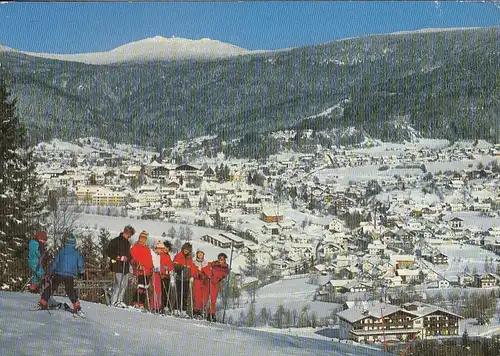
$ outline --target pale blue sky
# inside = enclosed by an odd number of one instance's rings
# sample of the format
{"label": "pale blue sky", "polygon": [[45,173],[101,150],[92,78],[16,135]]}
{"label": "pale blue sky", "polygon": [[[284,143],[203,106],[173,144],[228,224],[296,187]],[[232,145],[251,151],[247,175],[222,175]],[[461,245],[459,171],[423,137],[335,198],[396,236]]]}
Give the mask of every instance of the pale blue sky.
{"label": "pale blue sky", "polygon": [[25,51],[57,53],[78,53],[110,50],[126,43],[158,35],[165,37],[175,36],[193,39],[210,38],[233,44],[250,50],[263,49],[275,49],[316,44],[349,37],[434,27],[479,27],[500,25],[500,3],[486,2],[382,2],[365,1],[363,2],[223,2],[213,3],[187,2],[167,3],[133,2],[53,3],[45,2],[23,3],[0,3],[0,44]]}

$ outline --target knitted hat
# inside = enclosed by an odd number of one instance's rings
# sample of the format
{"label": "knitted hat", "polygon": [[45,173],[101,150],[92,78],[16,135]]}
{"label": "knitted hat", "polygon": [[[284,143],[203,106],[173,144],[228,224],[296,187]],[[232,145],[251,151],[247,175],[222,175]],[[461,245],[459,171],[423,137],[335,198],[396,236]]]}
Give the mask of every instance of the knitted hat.
{"label": "knitted hat", "polygon": [[66,240],[66,245],[76,245],[76,239],[74,234],[70,232],[71,233],[68,233]]}
{"label": "knitted hat", "polygon": [[47,240],[47,235],[45,231],[38,231],[36,235],[36,239],[41,242],[46,242]]}
{"label": "knitted hat", "polygon": [[155,245],[155,248],[158,249],[162,249],[166,248],[166,247],[162,241],[160,240],[158,240]]}
{"label": "knitted hat", "polygon": [[227,260],[228,257],[227,256],[225,253],[219,253],[217,258],[220,259],[222,257]]}
{"label": "knitted hat", "polygon": [[197,254],[200,252],[204,254],[205,254],[204,250],[200,248],[199,247],[196,251],[196,255]]}
{"label": "knitted hat", "polygon": [[147,232],[143,230],[140,234],[139,236],[139,240],[142,238],[146,238],[146,239],[148,238],[148,234]]}

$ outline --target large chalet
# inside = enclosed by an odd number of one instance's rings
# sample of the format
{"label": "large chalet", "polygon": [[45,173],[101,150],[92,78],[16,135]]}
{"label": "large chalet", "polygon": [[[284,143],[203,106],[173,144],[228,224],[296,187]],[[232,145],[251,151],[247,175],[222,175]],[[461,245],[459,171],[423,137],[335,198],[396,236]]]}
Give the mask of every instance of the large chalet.
{"label": "large chalet", "polygon": [[338,313],[340,329],[340,338],[353,340],[357,342],[383,342],[388,340],[397,341],[403,341],[415,338],[432,337],[447,335],[459,335],[459,322],[463,317],[432,305],[417,302],[404,304],[402,308],[391,304],[374,302],[376,303],[358,305],[342,311]]}

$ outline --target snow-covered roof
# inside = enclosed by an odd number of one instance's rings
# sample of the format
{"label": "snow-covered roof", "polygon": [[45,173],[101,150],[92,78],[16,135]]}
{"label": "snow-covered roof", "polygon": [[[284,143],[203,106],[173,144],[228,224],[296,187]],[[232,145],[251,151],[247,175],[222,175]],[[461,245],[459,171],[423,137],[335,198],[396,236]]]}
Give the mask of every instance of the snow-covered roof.
{"label": "snow-covered roof", "polygon": [[[379,319],[383,316],[385,317],[403,309],[397,306],[385,303],[372,302],[374,303],[364,303],[364,305],[358,305],[348,309],[342,311],[337,314],[339,317],[351,323],[353,323],[368,317]],[[414,313],[403,310],[410,314],[415,315]]]}

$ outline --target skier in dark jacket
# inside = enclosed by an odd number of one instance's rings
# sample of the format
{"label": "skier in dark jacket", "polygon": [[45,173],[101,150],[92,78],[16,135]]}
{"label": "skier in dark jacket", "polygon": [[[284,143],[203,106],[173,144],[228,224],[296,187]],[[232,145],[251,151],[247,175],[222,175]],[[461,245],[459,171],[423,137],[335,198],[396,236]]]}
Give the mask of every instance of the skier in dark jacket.
{"label": "skier in dark jacket", "polygon": [[84,275],[85,269],[84,258],[76,249],[76,238],[71,232],[67,236],[64,248],[55,256],[54,261],[48,271],[49,275],[51,275],[50,282],[42,294],[40,301],[40,309],[48,309],[48,300],[61,283],[64,283],[66,293],[73,304],[73,309],[75,313],[81,313],[81,308],[78,300],[78,296],[74,287],[74,280],[77,275]]}
{"label": "skier in dark jacket", "polygon": [[130,259],[131,261],[130,248],[131,246],[129,240],[135,233],[135,229],[131,225],[127,225],[119,236],[111,240],[106,250],[106,254],[111,260],[111,271],[115,273],[115,281],[111,301],[111,305],[118,307],[127,307],[123,302],[124,295],[128,285],[129,277]]}

